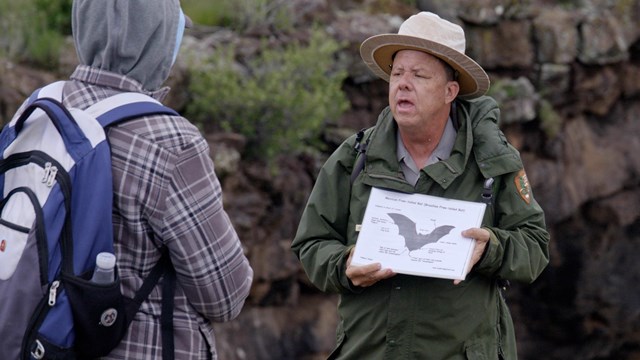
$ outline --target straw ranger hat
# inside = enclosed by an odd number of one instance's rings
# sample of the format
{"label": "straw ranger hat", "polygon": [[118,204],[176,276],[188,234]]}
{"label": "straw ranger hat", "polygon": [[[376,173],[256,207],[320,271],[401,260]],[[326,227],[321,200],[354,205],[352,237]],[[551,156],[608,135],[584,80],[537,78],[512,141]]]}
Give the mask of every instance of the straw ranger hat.
{"label": "straw ranger hat", "polygon": [[463,29],[459,26],[444,19],[435,14],[428,12],[421,12],[410,17],[402,23],[397,34],[383,34],[370,37],[363,42],[360,49],[361,56],[367,66],[378,76],[388,82],[394,54],[401,50],[418,50],[435,56],[449,64],[458,74],[457,80],[460,86],[459,97],[469,99],[481,96],[488,90],[490,82],[486,72],[473,60],[464,54],[466,41]]}

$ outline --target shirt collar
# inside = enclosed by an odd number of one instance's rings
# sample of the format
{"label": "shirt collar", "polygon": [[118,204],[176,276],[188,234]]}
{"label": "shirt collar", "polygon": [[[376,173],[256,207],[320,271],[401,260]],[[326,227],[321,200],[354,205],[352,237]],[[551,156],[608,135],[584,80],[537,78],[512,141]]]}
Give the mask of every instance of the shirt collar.
{"label": "shirt collar", "polygon": [[[449,118],[446,124],[441,138],[437,146],[433,151],[426,165],[430,165],[442,160],[448,159],[454,146],[456,138],[456,131],[453,125],[451,118]],[[401,139],[399,131],[396,132],[397,139],[397,158],[399,162],[403,162],[417,173],[419,170],[410,156],[406,148]]]}
{"label": "shirt collar", "polygon": [[112,72],[84,65],[78,65],[70,77],[71,79],[94,85],[103,86],[117,89],[122,91],[142,93],[150,96],[158,101],[162,101],[171,89],[168,87],[163,87],[154,91],[147,91],[142,88],[142,84],[135,80],[126,76]]}

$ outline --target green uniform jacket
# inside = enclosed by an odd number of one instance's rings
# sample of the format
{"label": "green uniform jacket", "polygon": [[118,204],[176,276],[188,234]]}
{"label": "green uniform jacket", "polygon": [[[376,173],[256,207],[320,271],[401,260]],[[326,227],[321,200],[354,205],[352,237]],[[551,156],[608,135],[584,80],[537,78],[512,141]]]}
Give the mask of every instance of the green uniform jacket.
{"label": "green uniform jacket", "polygon": [[[367,131],[365,139],[369,138],[365,168],[351,185],[350,176],[356,159],[355,136],[350,137],[329,158],[320,172],[303,214],[292,247],[313,284],[323,291],[340,293],[339,313],[340,323],[337,332],[337,346],[330,359],[396,360],[403,359],[455,360],[470,359],[517,359],[514,329],[511,317],[497,285],[497,278],[533,283],[548,263],[548,249],[549,235],[546,229],[543,212],[531,193],[519,154],[508,142],[498,127],[499,110],[495,101],[487,96],[470,101],[457,101],[458,134],[450,158],[423,168],[415,188],[405,181],[396,154],[396,124],[388,108],[382,112],[375,127]],[[357,239],[356,225],[361,223],[372,186],[408,193],[420,193],[461,200],[480,201],[485,178],[495,178],[494,206],[488,207],[482,225],[490,230],[491,238],[484,255],[460,285],[454,285],[452,280],[413,276],[399,274],[365,289],[354,286],[345,275],[347,255]]]}

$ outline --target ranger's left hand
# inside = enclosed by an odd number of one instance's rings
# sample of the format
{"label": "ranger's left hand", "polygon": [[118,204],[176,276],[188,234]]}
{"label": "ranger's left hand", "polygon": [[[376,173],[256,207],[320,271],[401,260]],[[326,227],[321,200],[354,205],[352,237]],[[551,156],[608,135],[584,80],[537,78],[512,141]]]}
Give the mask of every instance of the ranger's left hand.
{"label": "ranger's left hand", "polygon": [[[490,234],[488,230],[481,228],[471,228],[462,232],[461,236],[474,239],[476,243],[472,255],[469,266],[468,271],[470,271],[473,267],[481,258],[486,248],[488,242],[490,238]],[[460,284],[463,280],[454,280],[454,285]]]}

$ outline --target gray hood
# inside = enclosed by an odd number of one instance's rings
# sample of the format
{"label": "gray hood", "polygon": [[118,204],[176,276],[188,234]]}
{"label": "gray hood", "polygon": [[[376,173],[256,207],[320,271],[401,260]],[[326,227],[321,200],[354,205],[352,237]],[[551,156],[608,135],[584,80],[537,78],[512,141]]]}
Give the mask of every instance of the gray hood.
{"label": "gray hood", "polygon": [[179,0],[74,0],[72,11],[72,31],[78,57],[81,64],[127,76],[141,83],[144,90],[153,91],[160,88],[169,75],[175,49],[180,8]]}

